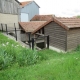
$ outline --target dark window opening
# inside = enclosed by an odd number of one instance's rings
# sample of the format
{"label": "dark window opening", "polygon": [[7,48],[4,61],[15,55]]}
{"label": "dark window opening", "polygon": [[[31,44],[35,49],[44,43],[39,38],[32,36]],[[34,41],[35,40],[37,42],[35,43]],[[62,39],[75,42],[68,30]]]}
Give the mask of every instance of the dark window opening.
{"label": "dark window opening", "polygon": [[42,31],[39,30],[38,32],[40,33]]}
{"label": "dark window opening", "polygon": [[25,33],[25,31],[21,30],[21,33]]}
{"label": "dark window opening", "polygon": [[42,49],[46,48],[45,47],[45,42],[40,42],[42,43],[36,43],[37,47],[41,48]]}
{"label": "dark window opening", "polygon": [[42,29],[42,34],[44,34],[44,26]]}

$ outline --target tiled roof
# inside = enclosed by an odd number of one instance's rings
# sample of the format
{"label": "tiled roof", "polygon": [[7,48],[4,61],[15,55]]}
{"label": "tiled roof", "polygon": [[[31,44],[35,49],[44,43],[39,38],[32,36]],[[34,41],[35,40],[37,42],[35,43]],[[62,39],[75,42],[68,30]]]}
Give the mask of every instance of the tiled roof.
{"label": "tiled roof", "polygon": [[39,5],[34,1],[32,0],[28,1],[21,2],[21,7],[23,7],[31,3],[32,2],[34,2],[40,9]]}
{"label": "tiled roof", "polygon": [[30,20],[33,21],[47,21],[53,18],[55,16],[53,15],[36,15]]}
{"label": "tiled roof", "polygon": [[19,25],[27,32],[33,32],[34,31],[45,23],[47,21],[33,21],[29,22],[19,22]]}
{"label": "tiled roof", "polygon": [[68,18],[60,17],[56,17],[57,20],[69,28],[75,28],[80,27],[80,18]]}
{"label": "tiled roof", "polygon": [[21,6],[23,7],[27,5],[31,2],[33,1],[24,1],[26,2],[21,2]]}
{"label": "tiled roof", "polygon": [[40,30],[40,29],[48,24],[53,21],[55,22],[62,27],[67,30],[74,28],[80,28],[80,18],[65,18],[57,17],[53,17],[53,19],[51,19],[45,23],[43,23],[45,24],[39,27],[34,31],[32,33],[33,35],[36,31]]}

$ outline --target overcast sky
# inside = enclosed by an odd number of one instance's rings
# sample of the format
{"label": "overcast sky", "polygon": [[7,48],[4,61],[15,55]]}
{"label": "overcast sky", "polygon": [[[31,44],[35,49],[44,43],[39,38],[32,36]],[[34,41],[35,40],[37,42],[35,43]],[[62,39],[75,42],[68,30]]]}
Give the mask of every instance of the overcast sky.
{"label": "overcast sky", "polygon": [[[34,0],[40,6],[40,14],[54,14],[55,16],[60,16],[60,17],[72,17],[72,16],[80,15],[80,0]],[[20,2],[27,1],[27,0],[17,0],[20,1]],[[28,0],[28,1],[30,1]]]}

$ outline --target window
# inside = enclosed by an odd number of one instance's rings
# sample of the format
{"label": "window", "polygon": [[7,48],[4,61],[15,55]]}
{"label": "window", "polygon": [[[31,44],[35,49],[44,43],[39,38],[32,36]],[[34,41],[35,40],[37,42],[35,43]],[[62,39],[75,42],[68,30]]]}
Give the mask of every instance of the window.
{"label": "window", "polygon": [[25,31],[21,30],[21,33],[25,33]]}
{"label": "window", "polygon": [[42,29],[42,34],[44,34],[44,26]]}

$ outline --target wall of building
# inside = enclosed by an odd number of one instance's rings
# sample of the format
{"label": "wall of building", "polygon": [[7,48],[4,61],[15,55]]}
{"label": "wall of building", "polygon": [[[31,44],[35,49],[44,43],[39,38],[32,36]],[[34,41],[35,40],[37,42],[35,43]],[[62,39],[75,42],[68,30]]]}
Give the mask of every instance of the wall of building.
{"label": "wall of building", "polygon": [[18,15],[8,14],[6,14],[0,13],[0,23],[6,23],[4,24],[9,23],[7,24],[12,23],[18,23]]}
{"label": "wall of building", "polygon": [[65,51],[66,49],[66,45],[67,47],[66,42],[67,39],[66,34],[66,30],[54,22],[52,22],[50,23],[44,27],[44,31],[45,35],[49,35],[50,40],[49,38],[50,47],[51,46]]}
{"label": "wall of building", "polygon": [[68,51],[76,49],[77,46],[80,45],[80,29],[74,29],[67,31],[67,49]]}
{"label": "wall of building", "polygon": [[25,13],[28,14],[28,17],[26,15],[24,18],[25,20],[25,17],[28,18],[29,21],[34,17],[34,16],[39,14],[39,8],[35,3],[34,1],[32,2],[23,8],[21,9],[21,13]]}
{"label": "wall of building", "polygon": [[[3,26],[3,30],[5,30],[6,29],[5,24],[7,24],[7,27],[8,31],[15,34],[15,32],[11,30],[14,30],[14,24],[15,22],[15,27],[18,28],[19,28],[18,22],[20,21],[20,7],[19,3],[14,0],[0,0],[0,28],[1,30],[1,28]],[[19,40],[20,38],[20,31],[17,31],[17,36]],[[2,26],[1,26],[1,23],[2,25]],[[18,11],[18,9],[19,9],[19,10]]]}
{"label": "wall of building", "polygon": [[18,8],[20,8],[19,2],[18,4],[15,0],[0,0],[0,13],[15,14],[18,14]]}

